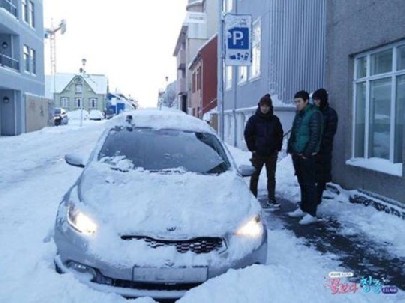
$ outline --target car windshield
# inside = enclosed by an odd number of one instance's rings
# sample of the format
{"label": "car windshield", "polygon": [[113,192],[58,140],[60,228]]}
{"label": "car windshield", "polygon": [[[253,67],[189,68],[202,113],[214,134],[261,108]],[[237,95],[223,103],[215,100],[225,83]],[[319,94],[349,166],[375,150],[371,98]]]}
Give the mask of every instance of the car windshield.
{"label": "car windshield", "polygon": [[[202,174],[219,174],[224,172],[230,168],[230,163],[223,147],[219,140],[213,134],[207,133],[177,130],[167,129],[159,130],[148,128],[117,127],[110,131],[98,155],[98,160],[104,162],[111,164],[113,168],[120,169],[121,166],[116,163],[124,161],[126,170],[136,168],[142,168],[146,170],[157,172],[192,172]],[[127,165],[129,161],[132,165]]]}
{"label": "car windshield", "polygon": [[57,115],[61,114],[61,109],[59,108],[55,108],[54,110],[54,114]]}

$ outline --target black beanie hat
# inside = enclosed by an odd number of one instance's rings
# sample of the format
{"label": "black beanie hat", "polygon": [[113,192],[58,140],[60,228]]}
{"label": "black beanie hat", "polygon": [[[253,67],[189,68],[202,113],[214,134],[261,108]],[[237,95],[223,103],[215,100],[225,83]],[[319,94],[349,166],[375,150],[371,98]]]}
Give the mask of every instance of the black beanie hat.
{"label": "black beanie hat", "polygon": [[270,96],[270,94],[266,94],[262,97],[261,98],[259,102],[259,105],[267,104],[268,105],[271,107],[272,105],[272,100]]}
{"label": "black beanie hat", "polygon": [[304,90],[300,90],[302,91],[298,91],[294,96],[294,98],[302,98],[305,102],[305,100],[309,100],[309,93],[306,91]]}
{"label": "black beanie hat", "polygon": [[317,90],[312,94],[312,99],[316,99],[326,102],[328,99],[328,94],[326,90],[322,88],[321,88]]}

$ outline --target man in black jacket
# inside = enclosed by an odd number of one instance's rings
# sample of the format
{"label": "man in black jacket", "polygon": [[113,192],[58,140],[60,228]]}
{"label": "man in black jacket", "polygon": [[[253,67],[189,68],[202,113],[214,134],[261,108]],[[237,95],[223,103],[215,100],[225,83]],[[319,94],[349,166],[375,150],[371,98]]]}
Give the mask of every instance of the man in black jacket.
{"label": "man in black jacket", "polygon": [[321,143],[319,151],[315,158],[317,189],[317,202],[319,205],[322,201],[322,196],[326,187],[326,183],[332,181],[331,171],[332,169],[332,162],[333,140],[337,129],[338,121],[338,117],[336,111],[328,105],[328,94],[326,90],[321,88],[312,93],[312,98],[315,104],[323,114],[323,134],[321,139]]}
{"label": "man in black jacket", "polygon": [[273,112],[273,106],[271,98],[269,94],[265,94],[260,100],[255,114],[248,120],[244,133],[244,137],[248,148],[252,153],[252,163],[255,168],[255,171],[250,180],[250,190],[257,198],[258,192],[258,182],[261,171],[264,165],[266,166],[267,178],[267,182],[268,200],[265,206],[278,206],[275,196],[276,180],[275,181],[276,165],[278,154],[282,147],[283,130],[279,119]]}

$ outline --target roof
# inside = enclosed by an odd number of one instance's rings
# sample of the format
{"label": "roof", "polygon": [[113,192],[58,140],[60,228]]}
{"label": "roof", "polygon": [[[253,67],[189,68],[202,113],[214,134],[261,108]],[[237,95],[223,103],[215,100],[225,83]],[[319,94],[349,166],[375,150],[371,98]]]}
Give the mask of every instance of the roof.
{"label": "roof", "polygon": [[[78,76],[78,74],[66,73],[58,73],[54,75],[46,75],[45,84],[45,96],[48,98],[53,98],[53,92],[58,93],[62,92],[75,76]],[[93,90],[97,94],[106,94],[108,90],[108,79],[105,75],[99,74],[85,74],[84,78],[86,82]]]}
{"label": "roof", "polygon": [[110,128],[117,126],[128,126],[127,118],[128,114],[132,116],[132,124],[138,127],[149,127],[157,129],[176,129],[200,132],[216,133],[205,121],[204,121],[193,116],[185,114],[184,112],[174,109],[164,109],[160,110],[154,109],[139,109],[137,110],[125,112],[108,121],[107,127]]}

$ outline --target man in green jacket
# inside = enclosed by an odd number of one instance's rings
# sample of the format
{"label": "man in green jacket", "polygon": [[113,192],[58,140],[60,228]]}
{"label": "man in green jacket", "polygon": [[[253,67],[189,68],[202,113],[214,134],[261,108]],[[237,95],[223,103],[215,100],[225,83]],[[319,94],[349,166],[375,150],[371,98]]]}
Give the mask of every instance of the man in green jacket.
{"label": "man in green jacket", "polygon": [[317,221],[316,215],[317,207],[317,195],[315,169],[315,156],[319,150],[322,136],[323,120],[322,114],[314,105],[309,103],[309,94],[305,91],[299,91],[294,96],[294,101],[297,111],[294,120],[290,138],[288,142],[288,152],[292,157],[295,172],[300,187],[301,195],[301,202],[299,207],[294,211],[287,214],[292,217],[303,217],[299,222],[303,226]]}

